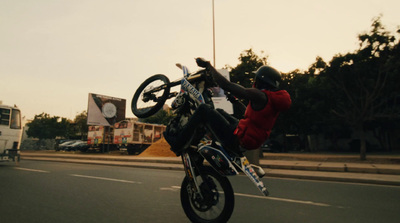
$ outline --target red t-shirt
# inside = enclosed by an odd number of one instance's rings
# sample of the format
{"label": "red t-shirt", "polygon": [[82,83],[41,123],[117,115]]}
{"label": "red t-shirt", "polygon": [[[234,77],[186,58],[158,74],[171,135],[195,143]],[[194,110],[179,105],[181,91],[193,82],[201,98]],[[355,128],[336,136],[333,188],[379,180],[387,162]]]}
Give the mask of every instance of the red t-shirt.
{"label": "red t-shirt", "polygon": [[283,90],[275,91],[261,90],[266,94],[268,98],[268,103],[262,110],[256,111],[251,107],[251,101],[248,105],[245,112],[244,118],[240,120],[238,125],[234,133],[239,139],[241,145],[246,149],[251,150],[259,148],[268,138],[278,116],[280,112],[287,110],[291,104],[291,100],[290,96],[287,91]]}

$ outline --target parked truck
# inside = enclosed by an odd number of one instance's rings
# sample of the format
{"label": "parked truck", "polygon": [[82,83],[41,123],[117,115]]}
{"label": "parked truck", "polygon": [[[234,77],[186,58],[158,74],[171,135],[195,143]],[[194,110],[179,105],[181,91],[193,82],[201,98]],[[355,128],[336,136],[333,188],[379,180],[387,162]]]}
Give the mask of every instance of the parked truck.
{"label": "parked truck", "polygon": [[140,153],[153,143],[160,139],[166,127],[165,125],[154,124],[144,123],[133,120],[125,120],[118,122],[112,126],[89,126],[88,137],[88,145],[90,145],[91,149],[101,150],[102,151],[119,149],[121,151],[125,151],[132,155]]}
{"label": "parked truck", "polygon": [[116,146],[116,145],[113,144],[113,134],[114,128],[111,126],[89,126],[87,141],[87,143],[89,146],[89,150],[99,150],[97,151],[115,150]]}
{"label": "parked truck", "polygon": [[153,143],[162,138],[162,134],[165,130],[166,126],[164,125],[144,123],[132,120],[125,120],[120,122],[119,122],[114,125],[114,144],[122,151],[126,151],[130,154],[136,154],[140,153]]}

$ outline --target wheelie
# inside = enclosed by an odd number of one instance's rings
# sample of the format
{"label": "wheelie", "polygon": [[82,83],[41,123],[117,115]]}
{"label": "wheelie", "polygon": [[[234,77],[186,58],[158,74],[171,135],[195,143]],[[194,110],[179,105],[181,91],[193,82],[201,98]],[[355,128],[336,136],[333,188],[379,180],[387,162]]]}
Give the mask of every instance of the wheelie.
{"label": "wheelie", "polygon": [[[185,66],[176,65],[183,70],[184,76],[181,80],[171,82],[163,73],[152,76],[143,82],[136,91],[132,100],[132,111],[138,118],[143,118],[153,115],[163,106],[167,99],[175,98],[171,106],[175,116],[167,126],[164,137],[170,145],[172,150],[177,156],[181,156],[186,175],[182,183],[180,196],[183,209],[188,218],[193,222],[227,222],[233,213],[234,205],[234,193],[228,177],[244,172],[264,196],[268,196],[269,193],[264,184],[260,179],[265,173],[262,168],[249,163],[243,152],[247,150],[258,149],[269,136],[271,130],[280,112],[289,109],[291,102],[289,94],[284,90],[279,90],[280,73],[270,66],[262,66],[255,73],[253,88],[245,88],[229,81],[224,77],[207,61],[197,57],[196,62],[199,67],[204,68],[194,73],[189,73]],[[238,119],[230,115],[221,109],[214,109],[210,87],[220,86],[226,93],[228,100],[235,104],[241,104],[237,98],[245,99],[249,101],[242,119]],[[182,86],[179,92],[171,92],[171,88],[178,85]],[[204,159],[210,164],[205,165]]]}

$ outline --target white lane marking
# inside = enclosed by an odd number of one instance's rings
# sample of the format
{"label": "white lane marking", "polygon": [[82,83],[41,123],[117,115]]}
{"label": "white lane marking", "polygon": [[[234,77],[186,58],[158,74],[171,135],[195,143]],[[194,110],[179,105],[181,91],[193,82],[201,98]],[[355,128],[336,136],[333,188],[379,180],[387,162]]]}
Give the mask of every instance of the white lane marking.
{"label": "white lane marking", "polygon": [[109,178],[101,177],[92,176],[84,175],[74,174],[70,174],[70,176],[85,178],[94,179],[110,181],[126,183],[138,184],[142,184],[142,182],[131,181],[118,179]]}
{"label": "white lane marking", "polygon": [[288,202],[293,203],[297,203],[311,205],[318,206],[329,207],[332,205],[321,203],[320,203],[309,201],[296,200],[283,198],[273,197],[269,197],[254,195],[238,193],[235,193],[235,195],[239,196],[255,198],[262,199],[272,200]]}
{"label": "white lane marking", "polygon": [[[320,206],[325,207],[329,207],[332,205],[321,203],[320,203],[309,201],[296,200],[283,198],[273,197],[268,197],[256,195],[247,194],[239,193],[234,193],[236,197],[237,196],[247,197],[254,198],[263,199],[280,201],[293,203],[297,203],[309,205]],[[180,188],[180,186],[173,186],[165,188],[160,188],[160,190],[173,191],[178,191]]]}
{"label": "white lane marking", "polygon": [[169,191],[179,191],[181,187],[179,186],[173,186],[169,187],[164,187],[160,188],[160,190]]}
{"label": "white lane marking", "polygon": [[36,172],[47,173],[51,173],[48,171],[35,169],[31,169],[18,167],[14,167],[14,169],[26,171]]}

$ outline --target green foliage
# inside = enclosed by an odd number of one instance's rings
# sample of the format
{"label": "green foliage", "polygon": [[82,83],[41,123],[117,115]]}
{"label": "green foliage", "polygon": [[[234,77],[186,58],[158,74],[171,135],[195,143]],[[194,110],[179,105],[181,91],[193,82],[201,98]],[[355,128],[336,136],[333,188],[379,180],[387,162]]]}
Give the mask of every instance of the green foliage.
{"label": "green foliage", "polygon": [[361,151],[361,159],[365,158],[365,146],[364,131],[373,130],[376,136],[381,143],[381,148],[390,148],[390,144],[386,143],[380,138],[389,138],[395,127],[400,121],[400,89],[398,85],[400,81],[400,47],[394,35],[386,31],[380,21],[379,17],[373,21],[370,32],[359,35],[360,48],[354,52],[342,55],[338,54],[328,63],[318,56],[315,62],[310,66],[308,71],[302,72],[296,70],[284,75],[284,79],[281,86],[289,92],[292,99],[292,108],[281,115],[275,127],[275,131],[296,134],[324,134],[334,143],[339,137],[349,137],[353,131],[358,133],[364,147]]}
{"label": "green foliage", "polygon": [[[399,93],[397,85],[394,81],[399,80],[399,44],[395,42],[395,37],[385,30],[380,21],[380,18],[375,18],[370,32],[359,36],[360,48],[353,53],[349,53],[345,55],[338,55],[334,57],[327,68],[324,72],[324,76],[328,77],[334,84],[336,90],[343,92],[346,99],[349,105],[366,106],[373,104],[365,101],[378,102],[376,106],[369,107],[375,111],[379,111],[382,99],[387,97],[388,90]],[[374,112],[370,113],[366,112],[366,117],[373,118]]]}
{"label": "green foliage", "polygon": [[56,116],[50,117],[50,115],[45,113],[43,113],[39,115],[35,115],[34,120],[27,124],[29,128],[27,131],[28,136],[31,137],[42,139],[54,139],[58,136],[65,136],[67,133],[68,128],[69,130],[70,122],[65,118],[61,118]]}
{"label": "green foliage", "polygon": [[139,119],[139,121],[147,123],[160,124],[167,125],[174,116],[165,110],[163,109],[162,109],[155,114],[147,118]]}
{"label": "green foliage", "polygon": [[[253,82],[254,75],[253,72],[257,70],[260,66],[268,64],[267,63],[267,56],[257,56],[251,48],[248,50],[246,50],[240,54],[240,57],[238,58],[240,62],[237,66],[233,68],[234,67],[227,66],[228,70],[230,70],[230,77],[232,82],[236,83],[245,87],[251,87]],[[263,54],[263,52],[260,53]]]}
{"label": "green foliage", "polygon": [[87,111],[83,111],[79,114],[77,114],[75,118],[73,123],[75,132],[79,135],[83,141],[87,136],[88,127],[87,122]]}
{"label": "green foliage", "polygon": [[339,96],[335,101],[334,113],[345,120],[351,125],[363,131],[366,123],[374,120],[378,117],[385,116],[394,112],[386,109],[388,100],[393,100],[399,95],[398,87],[395,87],[394,81],[398,80],[398,54],[395,52],[398,47],[395,43],[395,37],[385,30],[380,21],[380,17],[374,20],[370,33],[363,34],[359,36],[360,48],[353,53],[349,53],[345,55],[338,55],[332,59],[329,67],[325,70],[324,75],[330,79],[334,84],[334,88]]}
{"label": "green foliage", "polygon": [[[353,132],[357,132],[361,142],[361,159],[365,159],[365,131],[369,129],[375,131],[377,126],[390,126],[390,122],[399,122],[399,106],[400,92],[398,86],[400,73],[399,42],[395,43],[396,38],[385,29],[380,22],[380,18],[376,18],[372,24],[370,32],[359,35],[360,48],[354,52],[342,55],[338,53],[327,65],[320,57],[301,78],[295,75],[291,82],[295,86],[291,93],[294,102],[292,107],[301,118],[297,123],[304,125],[303,121],[308,121],[308,128],[299,128],[300,132],[313,133],[313,127],[316,132],[323,132],[333,138],[339,137],[341,132],[349,133],[348,128],[352,128]],[[388,131],[384,134],[380,132],[381,136],[387,137]],[[389,146],[381,144],[382,149]],[[302,106],[296,102],[301,100]],[[386,131],[381,127],[381,131]]]}
{"label": "green foliage", "polygon": [[27,133],[29,137],[41,139],[55,139],[56,137],[67,138],[79,138],[84,140],[87,135],[88,126],[87,125],[87,112],[83,111],[75,117],[74,121],[69,120],[65,118],[61,118],[57,116],[51,116],[47,113],[43,113],[39,115],[35,115],[35,119],[28,123],[27,124],[28,128]]}

